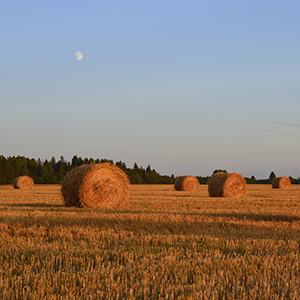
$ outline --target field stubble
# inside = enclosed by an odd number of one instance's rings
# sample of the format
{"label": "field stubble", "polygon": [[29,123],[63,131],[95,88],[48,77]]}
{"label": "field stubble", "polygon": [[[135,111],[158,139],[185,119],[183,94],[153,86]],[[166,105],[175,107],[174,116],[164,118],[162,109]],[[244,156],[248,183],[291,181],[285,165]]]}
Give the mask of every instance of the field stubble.
{"label": "field stubble", "polygon": [[64,208],[59,185],[37,185],[31,190],[16,190],[11,186],[0,186],[0,294],[3,299],[300,299],[299,243],[300,239],[300,186],[293,186],[287,190],[271,189],[271,185],[248,185],[246,197],[237,199],[208,197],[207,186],[202,184],[197,192],[177,192],[172,185],[132,185],[129,190],[129,200],[124,208],[117,210]]}

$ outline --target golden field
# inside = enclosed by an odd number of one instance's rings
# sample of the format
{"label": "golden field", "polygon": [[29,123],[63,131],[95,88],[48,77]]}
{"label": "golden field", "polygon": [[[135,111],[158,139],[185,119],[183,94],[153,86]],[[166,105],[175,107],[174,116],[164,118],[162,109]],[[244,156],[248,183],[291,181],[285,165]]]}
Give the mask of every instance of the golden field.
{"label": "golden field", "polygon": [[124,208],[117,210],[64,208],[59,185],[35,185],[32,190],[15,190],[11,185],[0,186],[0,293],[1,299],[300,299],[300,186],[294,185],[288,190],[272,189],[270,185],[247,185],[247,197],[237,199],[208,197],[207,185],[201,185],[197,192],[176,192],[173,185],[132,185],[129,189],[129,200]]}

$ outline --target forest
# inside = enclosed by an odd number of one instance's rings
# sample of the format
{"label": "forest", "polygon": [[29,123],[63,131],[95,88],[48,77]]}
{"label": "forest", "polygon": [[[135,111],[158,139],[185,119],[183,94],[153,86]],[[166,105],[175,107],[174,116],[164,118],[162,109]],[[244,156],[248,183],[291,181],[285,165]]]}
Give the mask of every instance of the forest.
{"label": "forest", "polygon": [[23,156],[19,156],[5,157],[1,155],[0,158],[0,184],[11,184],[16,177],[25,175],[30,177],[34,180],[35,184],[59,184],[65,176],[70,170],[83,164],[100,163],[108,162],[114,164],[123,170],[128,176],[132,184],[173,184],[175,180],[174,175],[168,176],[163,176],[158,173],[148,165],[146,169],[134,163],[133,168],[128,168],[124,162],[120,161],[115,163],[111,160],[105,159],[82,158],[75,155],[70,162],[66,161],[62,155],[58,161],[53,157],[50,160],[46,159],[43,162],[39,157],[37,160],[33,158],[27,158]]}
{"label": "forest", "polygon": [[[53,156],[50,160],[46,159],[43,162],[39,157],[37,160],[33,158],[29,158],[22,156],[12,156],[6,157],[0,154],[0,184],[11,184],[16,177],[25,175],[30,177],[34,180],[35,184],[59,184],[68,172],[72,169],[81,165],[85,164],[109,162],[121,168],[129,177],[131,184],[174,184],[176,178],[175,178],[174,174],[170,175],[161,175],[149,165],[145,168],[134,163],[132,168],[129,168],[124,162],[120,161],[114,163],[113,160],[105,159],[81,158],[80,156],[74,155],[71,162],[66,161],[62,155],[58,161]],[[268,179],[257,179],[253,176],[250,178],[245,177],[247,184],[270,184],[276,175],[272,170]],[[211,176],[196,176],[200,183],[201,184],[207,184],[207,182]],[[296,178],[289,177],[292,184],[300,184],[300,178],[294,179]],[[213,171],[212,174],[222,171],[223,172],[227,171],[218,169]],[[181,174],[185,176],[190,174]]]}

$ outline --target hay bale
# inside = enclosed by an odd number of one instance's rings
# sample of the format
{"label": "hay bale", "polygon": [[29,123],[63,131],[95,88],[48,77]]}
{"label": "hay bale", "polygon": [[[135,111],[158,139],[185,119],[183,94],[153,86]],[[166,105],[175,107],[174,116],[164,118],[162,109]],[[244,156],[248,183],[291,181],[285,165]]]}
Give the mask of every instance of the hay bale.
{"label": "hay bale", "polygon": [[187,176],[179,176],[176,178],[174,186],[175,186],[175,190],[180,191],[197,191],[200,185],[198,180],[196,177],[189,175]]}
{"label": "hay bale", "polygon": [[27,176],[17,176],[13,181],[13,187],[16,189],[32,189],[34,184],[34,183],[33,179]]}
{"label": "hay bale", "polygon": [[246,194],[246,182],[243,176],[239,174],[235,173],[216,173],[209,179],[208,184],[208,188],[209,196],[212,197],[228,197],[233,198],[244,197]]}
{"label": "hay bale", "polygon": [[275,177],[272,182],[272,188],[277,188],[286,189],[290,188],[291,182],[291,180],[287,177]]}
{"label": "hay bale", "polygon": [[109,208],[116,208],[122,206],[127,201],[128,195],[128,189],[129,181],[127,175],[119,168],[109,163],[101,163],[99,164],[82,165],[68,172],[62,183],[61,190],[66,206],[85,207],[98,208],[102,207]]}

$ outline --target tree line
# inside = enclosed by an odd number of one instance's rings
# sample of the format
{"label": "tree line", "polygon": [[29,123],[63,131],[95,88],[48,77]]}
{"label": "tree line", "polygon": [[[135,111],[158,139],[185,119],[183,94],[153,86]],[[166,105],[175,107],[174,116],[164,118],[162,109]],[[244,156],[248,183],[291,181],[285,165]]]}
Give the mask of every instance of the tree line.
{"label": "tree line", "polygon": [[147,168],[139,167],[135,162],[132,168],[128,168],[124,162],[120,161],[114,163],[112,160],[104,159],[83,158],[74,155],[71,162],[67,162],[62,155],[58,161],[53,157],[50,160],[46,159],[43,162],[39,157],[37,160],[33,158],[27,158],[23,156],[16,156],[8,157],[0,156],[0,184],[11,184],[16,177],[25,175],[31,177],[36,184],[59,184],[68,172],[74,168],[84,164],[99,163],[109,162],[109,163],[114,164],[124,171],[128,176],[132,184],[173,184],[175,180],[174,175],[169,176],[165,175],[161,175],[148,165]]}
{"label": "tree line", "polygon": [[[108,162],[114,164],[124,171],[128,176],[132,184],[174,184],[176,177],[172,174],[171,176],[165,175],[161,175],[149,165],[146,168],[140,167],[135,162],[132,168],[127,167],[125,163],[121,161],[115,163],[111,160],[103,159],[82,158],[74,155],[71,162],[66,161],[62,155],[58,161],[53,157],[49,160],[45,159],[43,162],[39,157],[37,160],[33,158],[27,158],[23,156],[19,156],[5,157],[0,155],[0,184],[11,184],[16,177],[25,175],[31,177],[36,184],[59,184],[68,172],[74,168],[84,164],[101,163]],[[276,175],[272,171],[268,179],[257,179],[253,176],[250,178],[245,177],[246,182],[249,184],[270,184]],[[211,176],[196,176],[200,183],[206,185]],[[294,179],[296,178],[289,177],[292,184],[300,184],[300,178]],[[228,171],[219,169],[213,171],[212,175],[218,172],[226,172]]]}
{"label": "tree line", "polygon": [[[265,179],[256,179],[253,175],[250,177],[244,177],[247,184],[271,184],[273,180],[276,176],[274,172],[275,171],[271,171],[269,178]],[[202,176],[197,177],[196,175],[196,177],[200,183],[201,184],[207,184],[207,183],[211,176],[201,177]],[[289,177],[290,181],[291,179],[291,184],[300,184],[300,177],[299,177],[296,179],[290,176]],[[228,173],[226,172],[228,171],[219,169],[214,171],[212,175],[216,173],[221,172]]]}

